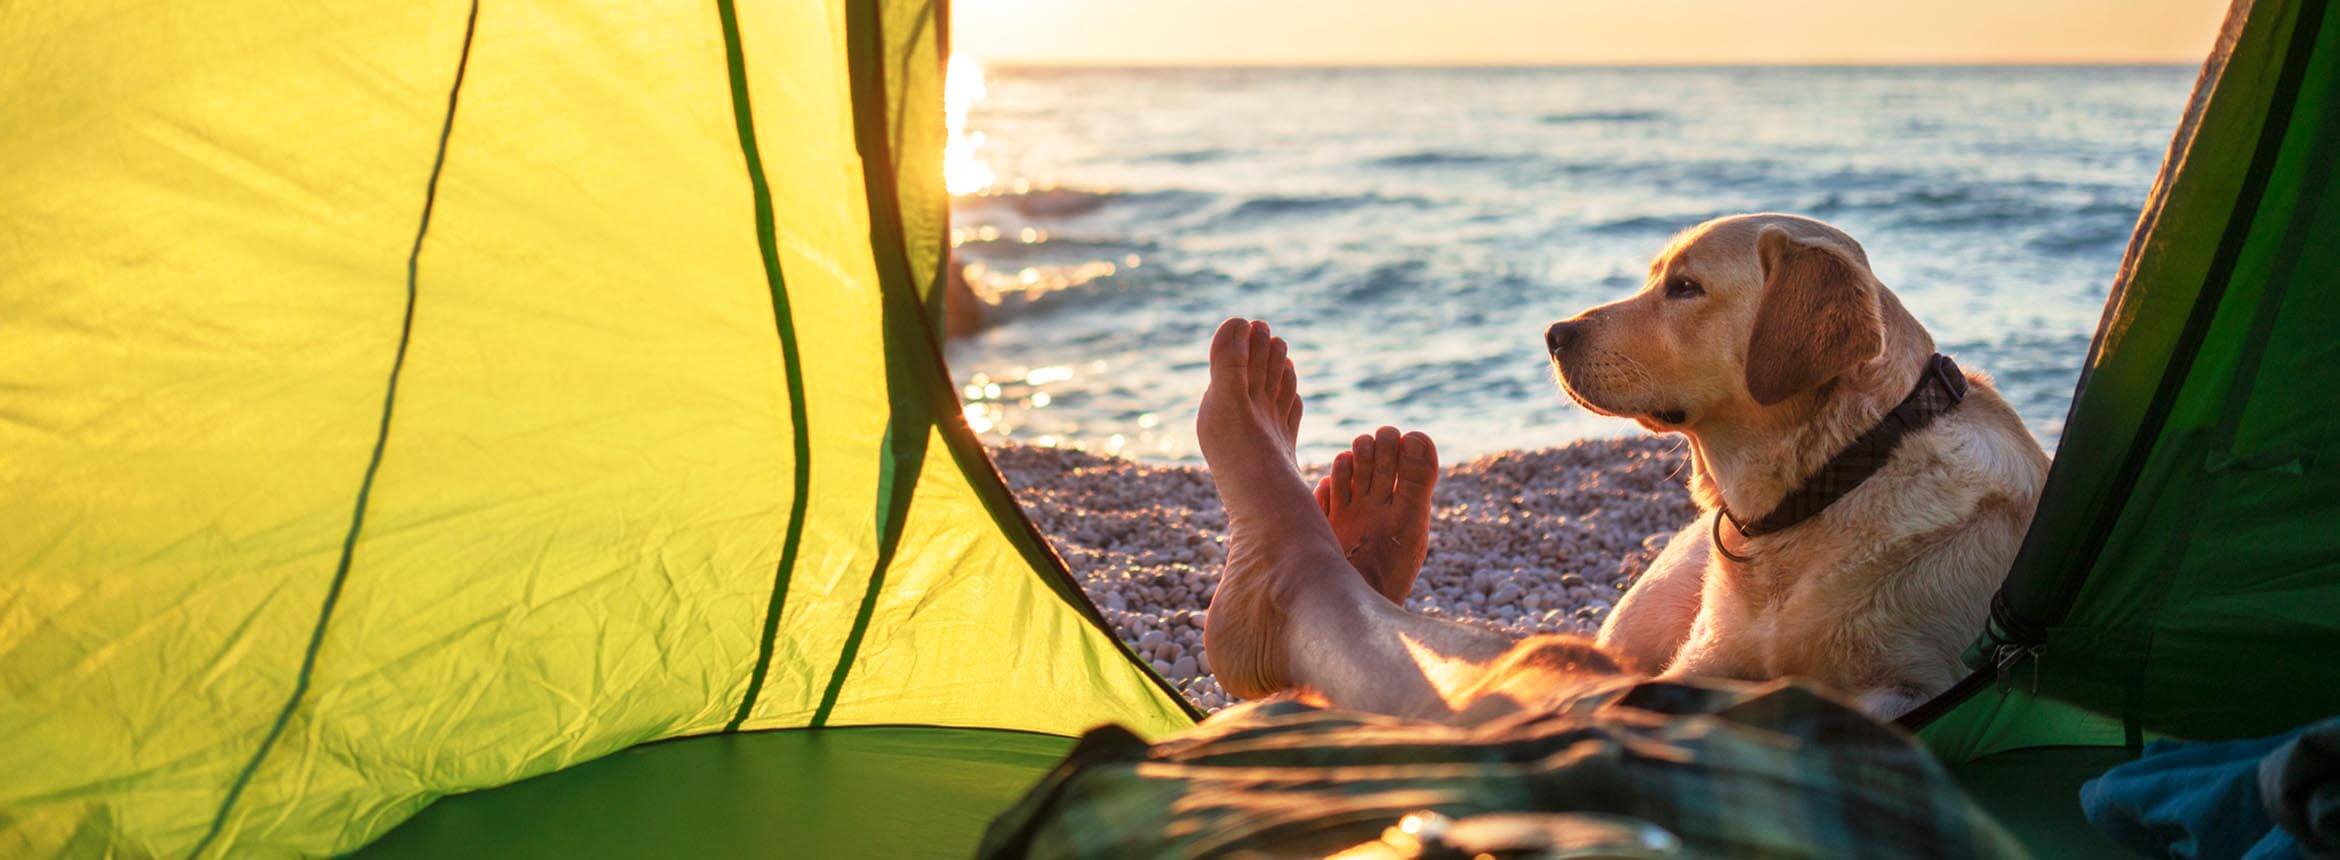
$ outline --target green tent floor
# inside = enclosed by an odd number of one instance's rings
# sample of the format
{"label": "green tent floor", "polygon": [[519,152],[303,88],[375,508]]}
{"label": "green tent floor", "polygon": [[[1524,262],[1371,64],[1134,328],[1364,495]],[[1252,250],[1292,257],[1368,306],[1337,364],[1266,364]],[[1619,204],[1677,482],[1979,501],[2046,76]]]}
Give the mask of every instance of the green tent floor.
{"label": "green tent floor", "polygon": [[[693,737],[641,745],[585,764],[493,789],[443,798],[362,851],[361,857],[496,858],[685,856],[962,857],[969,855],[990,820],[1018,798],[1071,747],[1067,737],[995,730],[888,726],[774,731]],[[2131,757],[2123,748],[2053,746],[2002,753],[1950,768],[1959,784],[2040,858],[2127,857],[2083,820],[2077,799],[2080,783]]]}
{"label": "green tent floor", "polygon": [[1009,731],[920,727],[850,727],[701,736],[642,745],[590,762],[494,789],[443,798],[359,853],[368,857],[699,857],[742,856],[883,857],[969,856],[991,818],[1014,802],[1070,749],[1070,738]]}
{"label": "green tent floor", "polygon": [[2036,747],[2000,753],[1950,768],[1953,777],[1969,794],[2039,858],[2127,858],[2133,856],[2096,831],[2083,817],[2078,798],[2081,783],[2133,758],[2131,751],[2122,747]]}

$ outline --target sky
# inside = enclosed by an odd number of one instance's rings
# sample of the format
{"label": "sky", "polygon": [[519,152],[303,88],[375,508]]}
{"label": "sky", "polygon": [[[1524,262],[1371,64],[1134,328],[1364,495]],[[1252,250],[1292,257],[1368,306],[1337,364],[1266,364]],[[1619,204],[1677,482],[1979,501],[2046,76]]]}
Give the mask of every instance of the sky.
{"label": "sky", "polygon": [[1220,65],[1492,65],[2199,62],[2209,49],[2227,5],[2226,0],[1582,0],[951,0],[953,50],[991,64]]}

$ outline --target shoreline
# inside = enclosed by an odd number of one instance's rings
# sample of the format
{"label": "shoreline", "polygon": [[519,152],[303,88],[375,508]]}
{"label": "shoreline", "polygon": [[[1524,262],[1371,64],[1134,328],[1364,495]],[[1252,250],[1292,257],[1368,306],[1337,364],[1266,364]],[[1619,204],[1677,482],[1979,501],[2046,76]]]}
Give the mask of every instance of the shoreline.
{"label": "shoreline", "polygon": [[[1429,557],[1406,607],[1429,615],[1485,625],[1514,635],[1594,632],[1623,591],[1671,536],[1697,513],[1681,481],[1688,464],[1679,439],[1644,437],[1581,440],[1553,448],[1495,453],[1443,468],[1434,498]],[[1145,463],[1077,450],[1009,444],[988,446],[992,457],[1024,506],[1123,640],[1193,702],[1209,711],[1235,704],[1209,673],[1200,635],[1203,617],[1224,560],[1225,517],[1206,469],[1199,465]],[[1326,465],[1302,467],[1310,482],[1325,472]]]}

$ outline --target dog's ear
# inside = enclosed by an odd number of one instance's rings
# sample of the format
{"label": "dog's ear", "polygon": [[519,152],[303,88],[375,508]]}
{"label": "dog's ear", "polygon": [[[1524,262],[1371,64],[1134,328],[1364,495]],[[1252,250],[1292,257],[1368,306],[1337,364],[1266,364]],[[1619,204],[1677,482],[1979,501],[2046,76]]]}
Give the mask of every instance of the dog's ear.
{"label": "dog's ear", "polygon": [[1882,319],[1875,290],[1863,269],[1835,249],[1822,244],[1798,241],[1780,226],[1763,227],[1755,245],[1765,281],[1745,360],[1747,390],[1760,405],[1772,405],[1828,381],[1880,353],[1883,346]]}

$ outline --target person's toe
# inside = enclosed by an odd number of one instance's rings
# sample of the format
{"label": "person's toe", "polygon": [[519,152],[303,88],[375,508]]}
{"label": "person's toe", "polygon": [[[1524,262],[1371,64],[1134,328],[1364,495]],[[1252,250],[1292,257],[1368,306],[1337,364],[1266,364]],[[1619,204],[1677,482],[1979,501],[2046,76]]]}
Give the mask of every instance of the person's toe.
{"label": "person's toe", "polygon": [[1272,338],[1269,325],[1263,321],[1254,321],[1249,334],[1247,355],[1255,360],[1248,361],[1246,369],[1248,374],[1247,390],[1256,394],[1266,391],[1274,373],[1274,365],[1264,358],[1270,354],[1272,347]]}
{"label": "person's toe", "polygon": [[1214,335],[1209,351],[1211,384],[1230,392],[1243,391],[1247,385],[1249,374],[1251,333],[1253,326],[1249,321],[1241,318],[1231,318],[1222,323]]}
{"label": "person's toe", "polygon": [[1261,390],[1279,403],[1287,394],[1292,386],[1286,384],[1286,380],[1292,378],[1286,371],[1290,368],[1288,360],[1288,345],[1285,340],[1279,337],[1270,337],[1265,369],[1266,384]]}
{"label": "person's toe", "polygon": [[1333,511],[1332,491],[1333,479],[1328,476],[1319,480],[1314,489],[1314,496],[1321,511],[1328,516],[1332,515]]}
{"label": "person's toe", "polygon": [[1378,498],[1388,498],[1394,489],[1401,445],[1400,431],[1392,426],[1382,426],[1375,432],[1374,447],[1379,455],[1375,459],[1370,486]]}
{"label": "person's toe", "polygon": [[1400,504],[1417,503],[1426,507],[1438,475],[1436,453],[1434,443],[1426,434],[1417,431],[1403,434],[1395,479],[1395,495]]}
{"label": "person's toe", "polygon": [[1275,415],[1282,419],[1282,403],[1293,388],[1285,383],[1289,377],[1285,372],[1285,367],[1292,367],[1292,363],[1284,357],[1293,349],[1278,337],[1271,337],[1268,341],[1268,361],[1266,365],[1266,386],[1259,387],[1259,392],[1275,405]]}
{"label": "person's toe", "polygon": [[1283,415],[1284,427],[1290,437],[1295,443],[1304,412],[1303,400],[1296,393],[1297,383],[1295,370],[1287,363],[1285,371],[1287,392]]}
{"label": "person's toe", "polygon": [[1330,494],[1331,506],[1327,511],[1336,514],[1343,512],[1349,507],[1353,499],[1353,484],[1357,461],[1354,453],[1345,451],[1335,456],[1327,488]]}
{"label": "person's toe", "polygon": [[1371,482],[1376,458],[1376,441],[1373,435],[1359,435],[1353,442],[1350,454],[1354,460],[1354,466],[1350,484],[1350,499],[1352,503],[1364,501],[1370,496],[1372,486]]}

